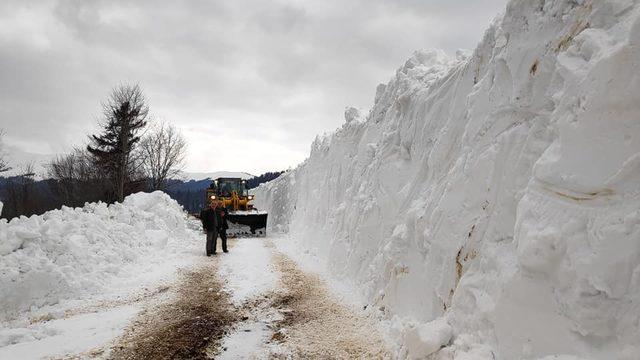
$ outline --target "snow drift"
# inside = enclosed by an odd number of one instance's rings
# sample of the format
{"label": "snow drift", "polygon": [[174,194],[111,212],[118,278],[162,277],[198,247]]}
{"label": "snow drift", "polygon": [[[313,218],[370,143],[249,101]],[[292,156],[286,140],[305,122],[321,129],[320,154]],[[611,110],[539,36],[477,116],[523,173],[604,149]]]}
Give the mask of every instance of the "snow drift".
{"label": "snow drift", "polygon": [[[175,271],[174,263],[187,252],[194,252],[194,246],[201,244],[201,239],[193,239],[196,233],[188,230],[188,223],[180,205],[161,192],[132,194],[122,202],[107,206],[103,203],[86,204],[83,208],[67,208],[50,211],[40,216],[14,218],[9,222],[4,218],[0,222],[0,320],[9,320],[16,317],[21,311],[36,310],[42,306],[56,304],[63,300],[78,299],[104,290],[113,291],[128,284],[135,288],[141,287],[149,279],[161,275],[163,266],[171,272]],[[178,258],[169,264],[168,258]]]}
{"label": "snow drift", "polygon": [[302,165],[256,190],[258,208],[268,210],[271,230],[290,231],[304,249],[325,260],[336,278],[355,284],[364,302],[383,312],[393,326],[399,357],[531,359],[558,355],[605,359],[635,359],[640,351],[640,12],[638,0],[576,1],[512,0],[504,16],[490,27],[474,53],[451,58],[438,50],[416,52],[386,85],[378,85],[373,108],[365,119],[349,111],[342,129],[314,141],[309,158]]}

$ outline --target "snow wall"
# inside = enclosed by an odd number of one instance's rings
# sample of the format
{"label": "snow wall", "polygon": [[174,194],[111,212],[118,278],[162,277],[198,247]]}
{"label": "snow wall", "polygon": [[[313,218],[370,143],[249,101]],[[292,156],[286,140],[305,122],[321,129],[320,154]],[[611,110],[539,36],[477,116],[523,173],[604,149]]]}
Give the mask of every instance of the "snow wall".
{"label": "snow wall", "polygon": [[104,291],[108,294],[114,292],[114,288],[142,288],[145,281],[158,276],[158,268],[163,268],[169,275],[175,271],[174,263],[178,263],[189,254],[201,249],[202,239],[193,237],[198,233],[189,230],[189,224],[181,206],[167,195],[161,192],[132,194],[122,202],[107,206],[104,202],[87,204],[82,208],[64,207],[60,210],[52,210],[40,216],[14,218],[10,221],[0,218],[0,321],[13,319],[24,311],[35,311],[44,306],[57,304],[64,300],[81,299]]}
{"label": "snow wall", "polygon": [[640,350],[640,6],[638,1],[510,0],[503,18],[492,23],[474,53],[451,58],[437,50],[416,52],[386,85],[378,85],[373,108],[365,119],[350,109],[346,113],[347,122],[334,133],[316,139],[306,162],[256,191],[257,207],[269,211],[270,231],[288,231],[304,250],[324,259],[334,278],[354,284],[363,302],[384,313],[391,324],[398,357],[448,359],[536,359],[558,354],[593,359],[637,359]]}

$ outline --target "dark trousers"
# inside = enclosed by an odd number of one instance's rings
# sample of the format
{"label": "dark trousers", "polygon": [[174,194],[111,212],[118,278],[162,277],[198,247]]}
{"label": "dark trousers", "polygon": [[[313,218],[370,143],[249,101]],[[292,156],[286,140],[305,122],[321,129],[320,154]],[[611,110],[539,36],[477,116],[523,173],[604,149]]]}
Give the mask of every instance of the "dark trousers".
{"label": "dark trousers", "polygon": [[223,252],[227,252],[227,238],[226,229],[220,229],[219,231],[219,235],[222,241],[222,248]]}
{"label": "dark trousers", "polygon": [[[212,230],[214,231],[208,230],[207,229],[206,240],[206,255],[208,256],[212,254],[215,254],[216,250],[217,242],[217,237],[218,233],[217,229]],[[224,243],[226,247],[226,240]]]}

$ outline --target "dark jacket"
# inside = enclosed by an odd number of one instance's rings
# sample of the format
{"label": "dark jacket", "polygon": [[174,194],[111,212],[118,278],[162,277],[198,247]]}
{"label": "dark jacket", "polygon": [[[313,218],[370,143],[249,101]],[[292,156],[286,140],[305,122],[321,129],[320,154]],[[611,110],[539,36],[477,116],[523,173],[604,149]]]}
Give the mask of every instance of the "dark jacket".
{"label": "dark jacket", "polygon": [[223,207],[218,207],[216,212],[217,216],[217,222],[219,230],[225,230],[229,229],[227,219],[228,215],[228,211],[227,209]]}
{"label": "dark jacket", "polygon": [[200,216],[204,230],[209,231],[217,231],[218,224],[217,219],[217,215],[215,211],[209,208],[208,208],[201,211]]}

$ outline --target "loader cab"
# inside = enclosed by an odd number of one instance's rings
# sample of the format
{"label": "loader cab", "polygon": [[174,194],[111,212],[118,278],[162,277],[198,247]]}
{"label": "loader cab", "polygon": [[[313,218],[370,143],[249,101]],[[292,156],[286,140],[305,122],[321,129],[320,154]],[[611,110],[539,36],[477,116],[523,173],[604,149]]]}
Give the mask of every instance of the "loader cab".
{"label": "loader cab", "polygon": [[216,178],[211,184],[206,193],[207,198],[206,201],[207,205],[211,203],[211,201],[218,201],[221,205],[225,207],[230,211],[236,211],[240,210],[245,211],[253,210],[253,205],[251,202],[253,199],[253,195],[249,195],[246,186],[246,181],[240,178]]}
{"label": "loader cab", "polygon": [[246,181],[239,178],[218,178],[213,181],[210,187],[214,190],[217,195],[221,197],[231,197],[234,190],[240,197],[244,197],[248,196],[248,192],[246,188]]}

